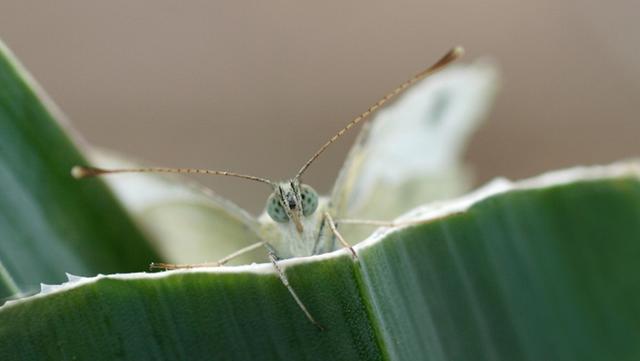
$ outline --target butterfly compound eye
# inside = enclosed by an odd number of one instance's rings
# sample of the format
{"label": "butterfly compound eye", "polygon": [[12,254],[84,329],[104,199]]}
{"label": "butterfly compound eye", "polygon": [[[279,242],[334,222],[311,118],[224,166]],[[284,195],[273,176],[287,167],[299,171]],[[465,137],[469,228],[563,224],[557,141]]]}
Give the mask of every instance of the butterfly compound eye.
{"label": "butterfly compound eye", "polygon": [[275,221],[281,223],[289,222],[289,218],[283,207],[276,197],[275,193],[272,193],[270,197],[268,198],[266,207],[268,215]]}
{"label": "butterfly compound eye", "polygon": [[316,192],[311,187],[306,185],[301,185],[301,189],[302,211],[304,216],[308,216],[314,213],[318,206],[318,196]]}

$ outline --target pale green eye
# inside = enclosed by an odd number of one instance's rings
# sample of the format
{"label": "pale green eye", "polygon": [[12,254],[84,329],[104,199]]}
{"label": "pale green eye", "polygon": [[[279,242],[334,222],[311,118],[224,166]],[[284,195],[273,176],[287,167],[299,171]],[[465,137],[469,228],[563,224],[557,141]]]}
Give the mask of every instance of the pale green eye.
{"label": "pale green eye", "polygon": [[302,211],[304,216],[308,216],[314,213],[318,206],[318,195],[311,187],[306,185],[302,185],[300,193],[302,202]]}
{"label": "pale green eye", "polygon": [[276,197],[275,192],[268,198],[267,205],[267,212],[270,217],[275,221],[281,223],[289,222],[289,218],[283,207]]}

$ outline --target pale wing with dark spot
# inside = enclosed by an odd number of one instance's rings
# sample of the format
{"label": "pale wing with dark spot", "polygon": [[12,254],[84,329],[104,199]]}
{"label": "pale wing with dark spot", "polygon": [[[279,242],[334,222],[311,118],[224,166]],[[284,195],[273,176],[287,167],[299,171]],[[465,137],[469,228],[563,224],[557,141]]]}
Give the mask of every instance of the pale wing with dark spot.
{"label": "pale wing with dark spot", "polygon": [[[394,102],[380,110],[364,126],[348,156],[344,166],[339,175],[331,196],[332,211],[336,218],[390,220],[419,205],[430,201],[452,197],[468,190],[470,183],[469,175],[462,163],[462,157],[468,137],[488,114],[496,92],[498,81],[497,71],[491,63],[483,61],[467,65],[453,65],[417,83]],[[352,241],[358,241],[372,230],[358,226],[344,226],[341,231]]]}
{"label": "pale wing with dark spot", "polygon": [[[104,181],[110,186],[136,221],[150,236],[165,259],[173,263],[191,263],[214,262],[244,247],[259,241],[258,231],[259,227],[258,220],[233,203],[182,176],[132,173],[119,175],[115,177],[104,177]],[[93,151],[91,157],[95,164],[116,168],[138,166],[111,152]],[[234,259],[231,264],[241,264],[266,261],[265,253],[262,248]]]}

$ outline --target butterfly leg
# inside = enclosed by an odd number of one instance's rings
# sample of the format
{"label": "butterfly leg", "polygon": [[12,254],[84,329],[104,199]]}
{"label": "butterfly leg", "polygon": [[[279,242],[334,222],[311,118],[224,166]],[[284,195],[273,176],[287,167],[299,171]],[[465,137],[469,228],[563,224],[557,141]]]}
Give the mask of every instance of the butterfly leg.
{"label": "butterfly leg", "polygon": [[304,313],[311,323],[312,323],[321,330],[325,330],[314,318],[302,302],[293,288],[290,284],[286,275],[280,267],[278,263],[278,258],[273,249],[267,243],[265,245],[269,251],[268,256],[274,268],[278,274],[281,281],[288,290],[291,295],[294,299],[297,304]]}
{"label": "butterfly leg", "polygon": [[342,245],[343,247],[348,249],[351,253],[354,260],[357,260],[358,258],[356,253],[352,246],[348,243],[340,233],[337,228],[336,224],[333,219],[329,212],[324,212],[324,216],[329,225],[332,232]]}
{"label": "butterfly leg", "polygon": [[227,263],[231,260],[246,253],[266,245],[268,243],[265,241],[260,241],[234,252],[227,256],[215,262],[210,262],[191,264],[182,264],[160,263],[150,263],[150,269],[163,269],[167,270],[180,269],[190,268],[207,267],[216,267],[221,266]]}

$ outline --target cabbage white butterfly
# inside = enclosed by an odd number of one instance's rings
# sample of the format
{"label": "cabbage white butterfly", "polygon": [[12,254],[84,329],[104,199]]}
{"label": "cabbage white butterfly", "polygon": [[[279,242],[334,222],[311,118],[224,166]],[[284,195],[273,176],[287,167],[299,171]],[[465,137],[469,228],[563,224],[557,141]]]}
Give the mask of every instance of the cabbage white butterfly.
{"label": "cabbage white butterfly", "polygon": [[[459,157],[466,137],[487,111],[494,92],[495,74],[494,69],[486,64],[444,68],[462,55],[462,48],[457,47],[451,50],[433,65],[399,86],[349,123],[326,142],[299,170],[292,179],[277,182],[264,178],[227,171],[179,168],[128,168],[107,169],[79,166],[72,168],[72,175],[77,178],[119,173],[191,173],[228,176],[264,183],[272,189],[263,214],[257,219],[226,205],[226,201],[220,200],[220,211],[214,215],[224,222],[248,231],[236,234],[235,237],[247,237],[256,242],[214,263],[188,264],[151,264],[155,268],[173,269],[222,265],[231,259],[257,248],[266,247],[271,261],[282,281],[310,321],[319,326],[290,285],[285,274],[278,265],[278,259],[326,253],[340,247],[349,248],[355,259],[356,255],[345,239],[361,240],[365,231],[348,223],[378,223],[374,222],[347,220],[345,218],[376,219],[389,219],[433,198],[436,194],[442,196],[456,192],[465,176],[464,169],[458,167],[456,161]],[[302,182],[301,178],[310,165],[334,142],[347,131],[376,111],[376,116],[365,124],[340,173],[330,197],[320,197],[313,188]],[[338,233],[336,220],[345,226]],[[386,104],[404,92],[393,104]]]}

